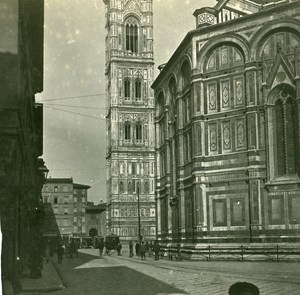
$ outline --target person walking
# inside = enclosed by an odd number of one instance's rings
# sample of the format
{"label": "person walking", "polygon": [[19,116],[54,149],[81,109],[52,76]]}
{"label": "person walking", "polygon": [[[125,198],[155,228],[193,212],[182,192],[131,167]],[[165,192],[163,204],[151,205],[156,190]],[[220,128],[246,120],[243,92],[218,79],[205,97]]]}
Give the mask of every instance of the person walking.
{"label": "person walking", "polygon": [[159,256],[160,246],[157,240],[155,240],[153,247],[155,254],[155,260],[159,260]]}
{"label": "person walking", "polygon": [[49,263],[50,255],[50,249],[48,243],[45,248],[44,255],[46,263]]}
{"label": "person walking", "polygon": [[98,240],[99,257],[102,258],[104,247],[104,239],[100,237]]}
{"label": "person walking", "polygon": [[146,254],[145,256],[146,252],[146,246],[144,242],[142,240],[140,248],[140,255],[142,260],[146,260]]}
{"label": "person walking", "polygon": [[129,257],[133,257],[134,256],[133,251],[133,245],[132,241],[129,241]]}
{"label": "person walking", "polygon": [[59,243],[57,249],[58,263],[62,263],[64,251],[63,244],[61,243]]}
{"label": "person walking", "polygon": [[145,244],[146,249],[146,253],[148,253],[150,258],[150,246],[150,245],[148,241],[146,241]]}
{"label": "person walking", "polygon": [[140,244],[137,240],[135,246],[136,255],[139,256],[140,254]]}
{"label": "person walking", "polygon": [[119,256],[121,256],[121,252],[122,246],[120,242],[119,242],[117,246],[118,257]]}

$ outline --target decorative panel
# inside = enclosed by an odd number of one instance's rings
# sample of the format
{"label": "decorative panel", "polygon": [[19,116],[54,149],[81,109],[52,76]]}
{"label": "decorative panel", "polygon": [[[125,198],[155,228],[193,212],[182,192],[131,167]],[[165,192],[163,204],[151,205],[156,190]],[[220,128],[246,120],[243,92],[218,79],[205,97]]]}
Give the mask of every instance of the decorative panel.
{"label": "decorative panel", "polygon": [[218,140],[217,132],[217,123],[214,123],[209,125],[209,148],[210,152],[216,152],[217,150],[217,144]]}
{"label": "decorative panel", "polygon": [[222,142],[223,150],[231,150],[231,124],[228,120],[228,122],[224,122],[222,125]]}
{"label": "decorative panel", "polygon": [[211,69],[215,69],[216,67],[216,53],[214,52],[210,57],[208,61],[207,68],[211,70]]}
{"label": "decorative panel", "polygon": [[229,62],[227,61],[229,61],[228,56],[228,49],[230,48],[226,47],[222,47],[220,51],[220,59],[222,67],[224,65],[228,65]]}
{"label": "decorative panel", "polygon": [[237,49],[233,48],[233,62],[235,63],[239,63],[243,62],[243,58],[241,54]]}
{"label": "decorative panel", "polygon": [[243,77],[239,77],[234,79],[234,89],[235,105],[238,106],[242,106],[244,102],[244,81]]}
{"label": "decorative panel", "polygon": [[227,81],[221,81],[221,88],[220,86],[221,92],[221,96],[222,108],[225,109],[229,108],[230,106],[230,84],[229,80],[225,80]]}
{"label": "decorative panel", "polygon": [[237,149],[244,148],[245,146],[245,123],[243,119],[239,119],[241,120],[236,120],[236,147]]}
{"label": "decorative panel", "polygon": [[208,84],[207,89],[208,104],[210,112],[211,111],[213,111],[217,109],[217,87],[216,83],[211,83],[213,84]]}

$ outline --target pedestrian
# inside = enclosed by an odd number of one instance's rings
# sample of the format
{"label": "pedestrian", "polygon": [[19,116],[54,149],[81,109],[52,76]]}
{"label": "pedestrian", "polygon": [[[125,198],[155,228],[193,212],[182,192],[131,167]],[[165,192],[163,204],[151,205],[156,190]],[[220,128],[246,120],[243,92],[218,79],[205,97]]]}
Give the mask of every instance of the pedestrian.
{"label": "pedestrian", "polygon": [[146,260],[146,254],[145,256],[146,250],[146,246],[144,242],[142,240],[140,247],[140,255],[142,260]]}
{"label": "pedestrian", "polygon": [[121,252],[122,246],[120,242],[117,244],[117,248],[118,256],[121,256]]}
{"label": "pedestrian", "polygon": [[259,291],[258,287],[251,283],[245,282],[237,282],[230,286],[228,293],[230,295],[259,295],[260,292]]}
{"label": "pedestrian", "polygon": [[149,253],[149,258],[150,256],[150,245],[148,241],[146,241],[145,244],[146,249],[146,253]]}
{"label": "pedestrian", "polygon": [[140,254],[140,244],[137,240],[135,246],[136,255],[139,256]]}
{"label": "pedestrian", "polygon": [[181,244],[179,243],[177,243],[177,251],[176,260],[182,261],[180,260],[182,260],[181,251]]}
{"label": "pedestrian", "polygon": [[153,242],[151,239],[150,244],[149,251],[149,255],[150,257],[153,251]]}
{"label": "pedestrian", "polygon": [[45,248],[44,255],[46,263],[49,263],[50,255],[50,249],[48,243]]}
{"label": "pedestrian", "polygon": [[77,246],[74,240],[72,240],[72,241],[69,248],[70,250],[70,256],[72,259],[73,255],[73,254],[77,256],[75,257],[78,257],[78,251]]}
{"label": "pedestrian", "polygon": [[133,245],[132,241],[129,241],[129,257],[133,257],[134,256],[133,251]]}
{"label": "pedestrian", "polygon": [[99,256],[101,258],[102,258],[104,247],[104,238],[100,237],[98,241]]}
{"label": "pedestrian", "polygon": [[61,243],[59,243],[57,247],[57,253],[58,259],[58,263],[62,263],[64,251],[63,244]]}
{"label": "pedestrian", "polygon": [[153,247],[155,254],[155,260],[159,260],[159,256],[160,246],[157,240],[155,240]]}

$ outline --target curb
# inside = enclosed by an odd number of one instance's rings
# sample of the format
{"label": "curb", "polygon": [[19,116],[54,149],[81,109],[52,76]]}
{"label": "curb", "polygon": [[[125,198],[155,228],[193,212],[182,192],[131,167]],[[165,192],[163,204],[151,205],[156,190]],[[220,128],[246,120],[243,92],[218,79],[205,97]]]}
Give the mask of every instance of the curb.
{"label": "curb", "polygon": [[55,270],[58,282],[58,285],[56,286],[50,287],[38,288],[34,289],[28,288],[23,288],[23,285],[21,288],[21,292],[25,292],[23,293],[30,292],[34,293],[43,292],[50,292],[59,291],[65,289],[65,287],[62,282],[62,280],[57,268],[56,267],[52,260],[50,258],[50,261],[52,264],[53,269]]}

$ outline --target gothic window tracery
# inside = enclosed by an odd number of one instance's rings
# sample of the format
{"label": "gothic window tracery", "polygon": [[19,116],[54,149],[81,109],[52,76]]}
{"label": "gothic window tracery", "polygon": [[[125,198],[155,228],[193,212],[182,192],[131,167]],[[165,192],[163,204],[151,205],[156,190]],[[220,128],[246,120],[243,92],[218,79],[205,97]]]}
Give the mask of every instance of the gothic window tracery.
{"label": "gothic window tracery", "polygon": [[139,121],[136,125],[136,135],[135,133],[136,137],[136,142],[138,143],[142,142],[142,125]]}
{"label": "gothic window tracery", "polygon": [[138,23],[136,19],[132,17],[130,17],[126,22],[125,28],[126,38],[126,50],[134,53],[138,53],[138,34],[139,28]]}
{"label": "gothic window tracery", "polygon": [[129,78],[125,78],[124,83],[124,94],[125,100],[129,100],[131,96],[131,84]]}
{"label": "gothic window tracery", "polygon": [[131,126],[130,122],[125,122],[124,127],[124,129],[125,143],[126,141],[129,142],[131,141]]}
{"label": "gothic window tracery", "polygon": [[297,173],[297,157],[298,151],[297,136],[298,132],[297,128],[298,124],[297,121],[298,114],[294,99],[290,94],[283,90],[277,95],[275,102],[274,113],[274,121],[275,125],[273,129],[275,142],[275,176],[279,177],[286,175],[292,175]]}
{"label": "gothic window tracery", "polygon": [[142,93],[141,90],[142,86],[141,86],[142,84],[140,79],[136,79],[135,82],[135,99],[138,101],[140,101],[142,97]]}

